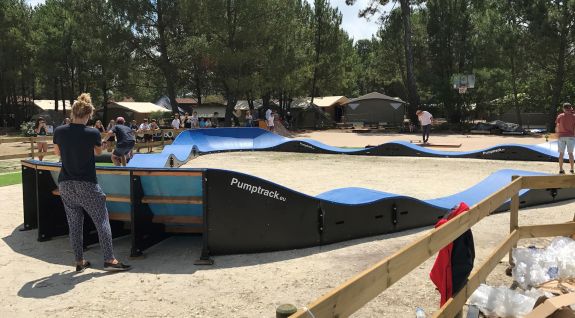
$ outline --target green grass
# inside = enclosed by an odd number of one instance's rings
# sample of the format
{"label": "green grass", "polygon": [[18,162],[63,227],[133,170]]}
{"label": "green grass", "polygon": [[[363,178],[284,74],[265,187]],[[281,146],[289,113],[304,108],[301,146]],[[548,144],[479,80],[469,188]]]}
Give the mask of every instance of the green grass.
{"label": "green grass", "polygon": [[96,163],[96,166],[104,166],[102,167],[109,166],[114,166],[114,164],[112,163]]}
{"label": "green grass", "polygon": [[0,174],[0,187],[12,185],[16,184],[20,184],[22,181],[20,172],[14,172],[16,173],[12,173]]}

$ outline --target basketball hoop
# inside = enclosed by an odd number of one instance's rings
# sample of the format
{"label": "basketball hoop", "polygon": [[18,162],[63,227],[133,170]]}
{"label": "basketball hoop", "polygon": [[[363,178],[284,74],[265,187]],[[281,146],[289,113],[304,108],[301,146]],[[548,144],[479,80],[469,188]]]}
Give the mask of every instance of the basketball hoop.
{"label": "basketball hoop", "polygon": [[463,85],[462,85],[458,87],[458,90],[459,94],[465,94],[467,91],[467,86]]}

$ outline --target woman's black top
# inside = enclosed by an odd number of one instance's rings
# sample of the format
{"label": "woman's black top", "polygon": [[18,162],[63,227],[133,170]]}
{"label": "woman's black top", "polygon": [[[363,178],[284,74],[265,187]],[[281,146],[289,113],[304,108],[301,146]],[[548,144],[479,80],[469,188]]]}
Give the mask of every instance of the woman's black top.
{"label": "woman's black top", "polygon": [[101,146],[101,137],[100,133],[97,129],[83,125],[70,123],[72,124],[62,125],[55,129],[53,139],[53,143],[58,145],[60,150],[61,156],[62,168],[57,182],[70,181],[83,181],[97,183],[95,164],[94,146]]}

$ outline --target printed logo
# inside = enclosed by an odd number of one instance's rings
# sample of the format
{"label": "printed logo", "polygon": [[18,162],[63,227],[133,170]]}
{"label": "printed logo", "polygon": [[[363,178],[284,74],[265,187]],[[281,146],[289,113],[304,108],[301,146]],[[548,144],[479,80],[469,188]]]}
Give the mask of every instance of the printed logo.
{"label": "printed logo", "polygon": [[503,152],[506,150],[502,148],[498,148],[498,149],[491,150],[482,152],[482,155],[488,155],[496,153]]}
{"label": "printed logo", "polygon": [[250,194],[257,194],[265,196],[281,201],[286,202],[286,198],[280,195],[281,194],[277,191],[273,191],[265,189],[260,186],[251,185],[247,183],[243,182],[241,182],[236,178],[232,178],[231,181],[230,186],[235,186],[240,189],[250,192]]}
{"label": "printed logo", "polygon": [[315,148],[313,146],[300,142],[300,144],[299,142],[300,146],[310,149],[314,150],[313,149]]}

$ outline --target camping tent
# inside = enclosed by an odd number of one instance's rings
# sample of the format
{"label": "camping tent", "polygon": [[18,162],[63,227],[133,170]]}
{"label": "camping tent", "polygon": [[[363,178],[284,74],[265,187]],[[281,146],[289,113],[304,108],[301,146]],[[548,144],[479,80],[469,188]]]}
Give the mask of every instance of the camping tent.
{"label": "camping tent", "polygon": [[324,97],[318,97],[314,98],[313,104],[319,107],[327,114],[328,114],[331,119],[336,122],[341,122],[344,110],[344,105],[351,101],[347,97],[343,96],[326,96]]}
{"label": "camping tent", "polygon": [[290,107],[292,119],[292,127],[300,129],[315,129],[328,128],[334,126],[334,122],[332,117],[320,107],[316,106],[314,98],[314,104],[310,104],[311,98],[294,99]]}
{"label": "camping tent", "polygon": [[344,115],[347,122],[384,123],[396,125],[401,125],[405,114],[405,109],[403,106],[407,103],[397,97],[392,97],[376,92],[372,92],[349,101],[345,106]]}

